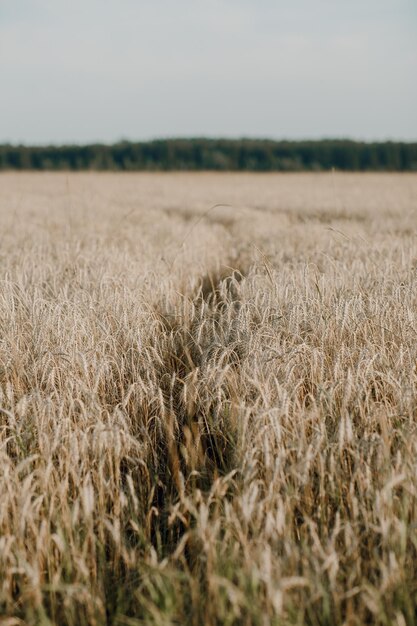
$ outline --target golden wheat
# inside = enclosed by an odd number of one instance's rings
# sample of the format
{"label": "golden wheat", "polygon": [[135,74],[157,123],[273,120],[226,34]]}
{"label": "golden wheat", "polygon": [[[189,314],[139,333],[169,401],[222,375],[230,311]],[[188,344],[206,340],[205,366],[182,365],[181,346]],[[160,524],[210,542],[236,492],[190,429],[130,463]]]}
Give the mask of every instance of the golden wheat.
{"label": "golden wheat", "polygon": [[332,175],[145,174],[2,174],[0,180],[0,615],[7,626],[19,625],[253,625],[415,624],[417,617],[417,306],[417,175]]}

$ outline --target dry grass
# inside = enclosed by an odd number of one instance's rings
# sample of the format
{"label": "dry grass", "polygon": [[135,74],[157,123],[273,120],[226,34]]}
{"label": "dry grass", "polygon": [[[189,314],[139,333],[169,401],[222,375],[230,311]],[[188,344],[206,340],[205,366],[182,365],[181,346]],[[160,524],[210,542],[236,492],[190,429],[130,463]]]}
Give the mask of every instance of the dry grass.
{"label": "dry grass", "polygon": [[[415,624],[417,620],[417,243],[416,234],[417,176],[411,175],[11,175],[0,176],[0,613],[6,626],[23,625],[255,625]],[[230,205],[206,210],[217,202]]]}

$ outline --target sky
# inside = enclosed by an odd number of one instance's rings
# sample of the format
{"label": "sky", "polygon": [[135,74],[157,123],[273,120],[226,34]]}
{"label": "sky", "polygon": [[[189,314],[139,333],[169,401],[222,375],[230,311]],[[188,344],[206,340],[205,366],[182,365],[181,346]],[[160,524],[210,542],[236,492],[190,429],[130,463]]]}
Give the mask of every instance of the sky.
{"label": "sky", "polygon": [[417,140],[417,0],[0,0],[0,143],[38,145],[68,143],[111,142],[127,139],[134,141],[168,137],[266,137],[276,139],[313,139],[335,137],[365,140]]}

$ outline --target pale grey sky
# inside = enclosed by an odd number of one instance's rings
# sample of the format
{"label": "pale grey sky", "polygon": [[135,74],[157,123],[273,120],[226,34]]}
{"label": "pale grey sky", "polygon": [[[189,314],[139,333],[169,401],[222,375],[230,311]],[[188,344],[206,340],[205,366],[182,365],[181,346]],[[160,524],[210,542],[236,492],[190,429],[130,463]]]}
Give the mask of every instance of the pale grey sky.
{"label": "pale grey sky", "polygon": [[361,139],[394,139],[417,140],[417,0],[24,0],[0,0],[0,142],[35,144],[149,139],[170,136],[205,136],[293,138],[349,137]]}

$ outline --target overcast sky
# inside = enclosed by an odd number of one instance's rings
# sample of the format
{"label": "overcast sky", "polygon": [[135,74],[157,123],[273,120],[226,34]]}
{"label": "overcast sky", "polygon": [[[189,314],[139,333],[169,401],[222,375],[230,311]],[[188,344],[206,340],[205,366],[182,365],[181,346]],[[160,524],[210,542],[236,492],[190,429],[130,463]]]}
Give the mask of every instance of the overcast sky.
{"label": "overcast sky", "polygon": [[394,139],[417,140],[417,0],[0,0],[0,142],[35,144],[149,139],[170,136],[205,136],[293,138],[349,137],[363,139]]}

